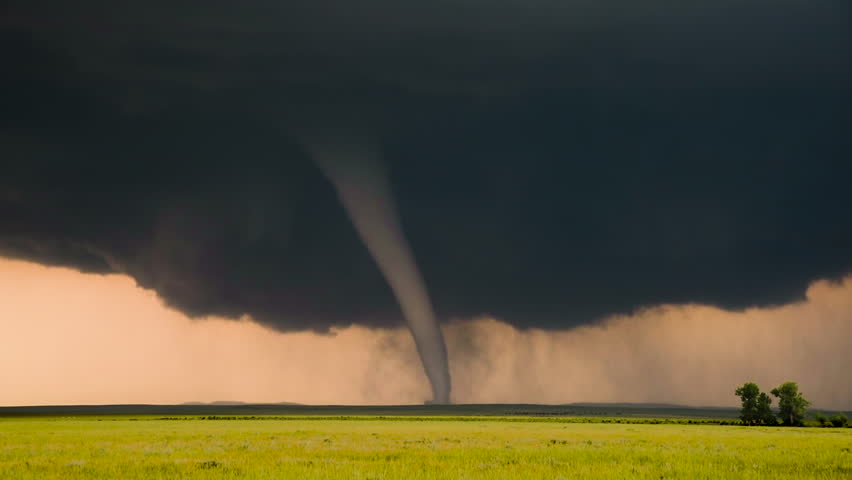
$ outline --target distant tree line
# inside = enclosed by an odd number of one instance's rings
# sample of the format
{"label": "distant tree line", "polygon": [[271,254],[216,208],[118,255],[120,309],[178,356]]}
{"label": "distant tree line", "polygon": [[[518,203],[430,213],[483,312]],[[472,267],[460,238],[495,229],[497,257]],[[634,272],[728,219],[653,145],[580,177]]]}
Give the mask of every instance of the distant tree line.
{"label": "distant tree line", "polygon": [[816,412],[814,415],[815,420],[823,427],[843,427],[847,426],[848,422],[848,418],[844,414],[840,413],[827,417],[824,413],[820,412]]}
{"label": "distant tree line", "polygon": [[[796,382],[788,381],[769,391],[773,396],[778,398],[778,411],[777,416],[771,407],[772,398],[764,392],[753,382],[747,382],[735,390],[735,395],[741,398],[742,404],[740,418],[745,425],[764,425],[773,426],[781,424],[787,426],[803,426],[810,402],[803,397]],[[817,412],[814,416],[815,420],[822,426],[845,427],[848,422],[847,417],[841,413],[828,417],[823,413]]]}

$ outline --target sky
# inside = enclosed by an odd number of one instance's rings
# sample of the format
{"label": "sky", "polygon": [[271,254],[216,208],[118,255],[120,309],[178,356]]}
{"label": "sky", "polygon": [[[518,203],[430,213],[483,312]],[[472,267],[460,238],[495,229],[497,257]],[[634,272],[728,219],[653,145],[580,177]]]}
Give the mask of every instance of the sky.
{"label": "sky", "polygon": [[[164,305],[154,292],[140,288],[126,275],[82,274],[71,269],[0,259],[0,376],[2,405],[99,404],[140,403],[171,404],[194,401],[293,402],[315,404],[419,404],[430,395],[409,331],[403,327],[371,328],[356,325],[337,328],[327,334],[273,331],[252,321],[217,318],[193,319]],[[729,312],[701,305],[663,305],[631,315],[611,317],[597,324],[556,330],[521,329],[490,317],[454,319],[445,324],[453,383],[453,400],[459,403],[647,402],[721,406],[736,406],[735,386],[754,380],[766,391],[792,378],[817,408],[849,410],[852,388],[846,380],[852,355],[847,343],[852,333],[852,277],[838,283],[819,281],[808,287],[806,301],[784,306]]]}
{"label": "sky", "polygon": [[[456,0],[281,1],[127,2],[33,0],[7,2],[0,24],[0,56],[6,64],[0,87],[0,275],[69,278],[54,290],[16,290],[14,308],[0,304],[0,322],[27,352],[43,352],[44,341],[27,331],[67,332],[139,352],[147,348],[116,336],[134,327],[175,356],[176,371],[218,365],[236,383],[240,375],[224,360],[241,349],[269,352],[264,362],[280,365],[280,380],[263,376],[220,395],[308,402],[422,402],[430,382],[436,399],[451,393],[454,401],[509,401],[513,387],[530,393],[526,401],[643,401],[649,396],[613,384],[633,381],[635,365],[674,369],[660,391],[672,400],[705,403],[690,382],[748,372],[775,382],[766,360],[794,347],[811,372],[849,363],[842,349],[799,348],[818,330],[837,340],[851,321],[840,306],[852,268],[852,136],[852,7],[846,0],[735,0],[687,2]],[[277,390],[302,378],[340,378],[322,359],[272,354],[274,341],[288,345],[284,351],[339,351],[349,368],[395,364],[386,392],[369,373],[349,372],[359,385],[316,392]],[[758,330],[736,355],[709,345],[695,365],[678,357],[676,337],[696,330],[704,341],[735,336],[735,328]],[[86,365],[86,349],[63,350],[48,363],[12,361],[17,383],[63,365]],[[507,371],[535,367],[544,377],[575,369],[604,370],[597,384],[578,372],[571,382],[540,388]],[[68,385],[45,390],[31,384],[7,403],[79,402]],[[77,294],[103,307],[87,314],[71,308],[44,310],[47,298],[72,290],[69,285],[91,285]],[[827,405],[850,405],[852,397],[820,374],[812,385]],[[139,391],[173,401],[220,396],[200,378],[198,395],[179,399],[175,385]],[[112,292],[130,303],[150,299],[150,316],[120,308]],[[798,308],[807,314],[789,337],[776,333]],[[107,389],[99,399],[134,397]],[[242,347],[225,342],[239,328]],[[150,360],[125,368],[157,370]],[[497,361],[505,341],[511,360]]]}

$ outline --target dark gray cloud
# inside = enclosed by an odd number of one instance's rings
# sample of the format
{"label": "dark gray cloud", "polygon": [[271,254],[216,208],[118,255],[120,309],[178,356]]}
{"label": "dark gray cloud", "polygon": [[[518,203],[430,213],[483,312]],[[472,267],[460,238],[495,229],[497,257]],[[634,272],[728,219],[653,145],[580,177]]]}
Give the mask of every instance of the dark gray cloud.
{"label": "dark gray cloud", "polygon": [[836,278],[852,270],[852,181],[852,90],[852,7],[844,0],[762,2],[746,0],[671,6],[663,2],[490,2],[471,1],[416,2],[252,1],[235,7],[229,2],[10,2],[0,24],[0,47],[6,73],[0,78],[0,254],[97,272],[123,271],[190,315],[249,315],[281,329],[323,328],[340,323],[389,324],[400,320],[394,298],[350,224],[333,191],[298,142],[304,132],[356,133],[383,147],[405,230],[441,317],[490,314],[520,326],[568,326],[662,302],[701,302],[732,309],[797,301],[814,278]]}

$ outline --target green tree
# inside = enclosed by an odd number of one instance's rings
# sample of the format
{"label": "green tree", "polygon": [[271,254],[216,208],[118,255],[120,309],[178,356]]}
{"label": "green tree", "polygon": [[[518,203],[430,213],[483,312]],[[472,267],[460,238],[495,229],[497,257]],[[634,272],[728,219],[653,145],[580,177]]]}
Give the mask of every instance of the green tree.
{"label": "green tree", "polygon": [[779,398],[779,416],[784,424],[789,426],[798,425],[802,425],[806,412],[806,408],[811,404],[802,395],[799,391],[797,383],[793,382],[786,382],[781,385],[771,390],[771,394]]}
{"label": "green tree", "polygon": [[824,413],[820,412],[816,412],[814,415],[814,419],[822,426],[824,427],[828,425],[829,423],[829,419]]}
{"label": "green tree", "polygon": [[829,420],[833,426],[842,428],[846,426],[848,422],[848,419],[845,414],[839,413],[831,416]]}
{"label": "green tree", "polygon": [[745,425],[755,425],[758,421],[758,398],[761,392],[757,384],[750,382],[746,382],[735,390],[735,395],[741,398],[742,406],[740,418]]}
{"label": "green tree", "polygon": [[777,421],[771,407],[772,399],[770,396],[763,392],[758,395],[756,407],[756,414],[758,422],[764,425],[777,425]]}

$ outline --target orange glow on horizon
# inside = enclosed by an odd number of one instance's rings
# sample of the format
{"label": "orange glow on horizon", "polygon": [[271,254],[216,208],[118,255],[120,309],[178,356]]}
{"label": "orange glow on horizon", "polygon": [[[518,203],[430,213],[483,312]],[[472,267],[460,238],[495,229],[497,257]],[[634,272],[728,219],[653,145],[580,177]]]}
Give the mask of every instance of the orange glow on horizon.
{"label": "orange glow on horizon", "polygon": [[[138,287],[128,276],[84,274],[68,269],[0,258],[0,405],[155,403],[226,400],[328,404],[377,404],[420,403],[431,394],[407,329],[372,329],[355,326],[334,330],[331,335],[303,332],[281,333],[244,319],[237,321],[218,318],[195,320],[164,306],[155,293]],[[457,320],[445,326],[452,370],[454,402],[475,403],[659,402],[710,405],[736,405],[733,389],[746,380],[755,380],[765,389],[786,380],[796,380],[818,408],[852,408],[852,385],[843,381],[852,362],[852,278],[838,284],[817,281],[808,290],[808,301],[782,307],[730,312],[700,305],[662,306],[630,316],[613,317],[597,325],[557,331],[519,330],[503,322],[488,318]]]}

